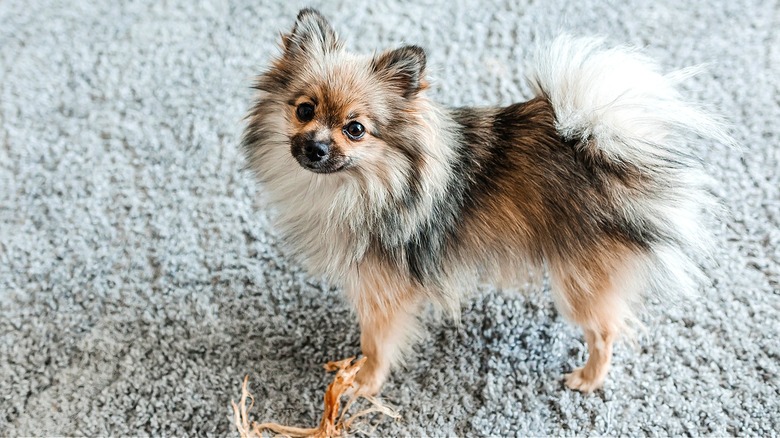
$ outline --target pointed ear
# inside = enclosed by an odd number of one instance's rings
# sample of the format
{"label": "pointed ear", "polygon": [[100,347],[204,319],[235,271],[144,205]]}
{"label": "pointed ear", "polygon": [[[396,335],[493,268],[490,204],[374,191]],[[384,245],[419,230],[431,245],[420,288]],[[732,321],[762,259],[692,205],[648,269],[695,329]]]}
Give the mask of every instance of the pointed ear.
{"label": "pointed ear", "polygon": [[340,49],[342,44],[339,40],[337,35],[323,15],[316,10],[311,8],[307,8],[301,10],[298,14],[295,24],[291,32],[282,37],[285,53],[293,56],[305,54],[322,54]]}
{"label": "pointed ear", "polygon": [[375,72],[383,79],[390,83],[404,98],[411,98],[427,86],[425,79],[426,56],[424,50],[418,46],[405,46],[400,48],[382,53],[373,60],[373,67]]}

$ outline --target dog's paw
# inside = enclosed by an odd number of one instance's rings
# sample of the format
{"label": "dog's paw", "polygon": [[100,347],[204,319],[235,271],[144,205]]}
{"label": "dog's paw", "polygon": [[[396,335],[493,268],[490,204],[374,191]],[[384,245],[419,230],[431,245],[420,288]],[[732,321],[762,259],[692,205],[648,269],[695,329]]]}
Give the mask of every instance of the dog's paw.
{"label": "dog's paw", "polygon": [[370,361],[365,364],[368,365],[359,370],[357,375],[351,392],[356,395],[361,396],[374,396],[379,393],[387,377],[387,373],[383,372],[372,364]]}
{"label": "dog's paw", "polygon": [[379,379],[372,376],[362,376],[359,374],[353,387],[352,391],[355,395],[362,396],[374,396],[378,394],[381,390],[384,379]]}
{"label": "dog's paw", "polygon": [[571,389],[580,391],[584,393],[590,393],[602,387],[604,382],[604,377],[596,378],[589,376],[584,370],[582,367],[576,369],[571,373],[565,375],[565,385]]}

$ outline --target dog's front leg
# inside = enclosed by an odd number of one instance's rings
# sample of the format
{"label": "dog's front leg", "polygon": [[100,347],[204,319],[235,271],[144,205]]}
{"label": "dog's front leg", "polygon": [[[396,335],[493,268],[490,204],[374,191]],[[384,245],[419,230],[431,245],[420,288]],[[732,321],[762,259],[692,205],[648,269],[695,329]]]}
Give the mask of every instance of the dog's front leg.
{"label": "dog's front leg", "polygon": [[422,296],[413,286],[403,287],[397,282],[388,282],[387,276],[365,276],[348,288],[348,293],[353,302],[358,315],[361,332],[361,351],[368,359],[357,375],[358,394],[373,395],[379,392],[393,367],[403,361],[403,355],[410,345],[418,330],[417,314],[421,308]]}

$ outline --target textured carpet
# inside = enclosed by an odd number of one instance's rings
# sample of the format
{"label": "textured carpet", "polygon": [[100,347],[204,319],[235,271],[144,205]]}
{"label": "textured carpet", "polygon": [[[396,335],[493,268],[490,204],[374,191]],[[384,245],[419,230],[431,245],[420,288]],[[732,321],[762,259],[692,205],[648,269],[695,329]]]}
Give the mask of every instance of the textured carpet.
{"label": "textured carpet", "polygon": [[[238,397],[243,376],[250,375],[257,418],[300,425],[317,422],[321,395],[329,380],[321,364],[359,352],[357,326],[338,289],[306,274],[291,258],[270,222],[237,146],[251,97],[250,81],[275,52],[279,31],[289,29],[301,3],[260,1],[65,2],[5,0],[0,2],[0,435],[232,435],[229,401]],[[685,85],[683,91],[728,116],[742,152],[707,142],[693,146],[722,185],[719,193],[732,213],[718,228],[718,266],[707,267],[710,280],[696,299],[679,305],[652,302],[645,317],[648,328],[635,347],[620,344],[606,389],[587,396],[564,389],[562,375],[584,360],[586,351],[579,332],[558,316],[544,287],[522,295],[485,289],[466,303],[461,326],[427,317],[428,332],[402,372],[395,372],[382,397],[401,411],[401,420],[380,420],[375,435],[777,435],[780,422],[780,7],[775,0],[689,1],[576,2],[497,0],[489,2],[460,0],[438,4],[370,6],[370,2],[317,3],[353,49],[366,53],[405,41],[427,48],[435,98],[447,104],[506,104],[529,96],[521,78],[533,43],[564,30],[580,34],[604,34],[610,42],[638,44],[669,69],[710,61],[710,69]]]}

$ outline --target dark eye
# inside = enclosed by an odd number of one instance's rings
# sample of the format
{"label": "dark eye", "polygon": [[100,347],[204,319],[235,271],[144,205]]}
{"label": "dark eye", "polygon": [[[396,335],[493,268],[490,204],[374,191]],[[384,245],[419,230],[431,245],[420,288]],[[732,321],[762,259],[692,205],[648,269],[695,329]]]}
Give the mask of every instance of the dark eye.
{"label": "dark eye", "polygon": [[345,134],[352,140],[358,140],[364,136],[365,130],[364,126],[358,122],[354,121],[348,124],[344,129]]}
{"label": "dark eye", "polygon": [[314,116],[314,106],[309,103],[301,103],[296,109],[296,115],[298,119],[302,122],[307,122],[312,120]]}

